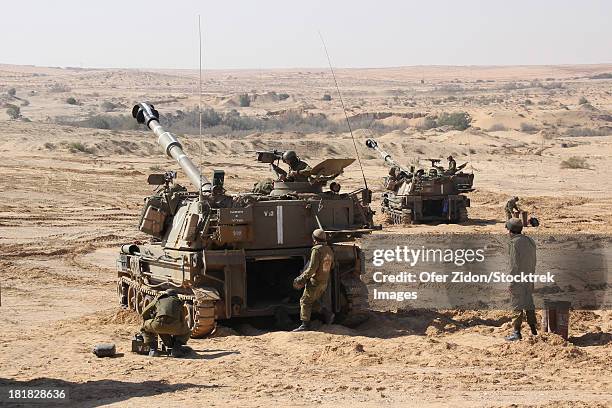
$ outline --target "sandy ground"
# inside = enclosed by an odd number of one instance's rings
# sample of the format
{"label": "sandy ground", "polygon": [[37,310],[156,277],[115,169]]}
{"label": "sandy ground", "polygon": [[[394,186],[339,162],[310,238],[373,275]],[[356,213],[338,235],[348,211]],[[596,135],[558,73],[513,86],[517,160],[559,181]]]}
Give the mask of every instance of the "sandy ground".
{"label": "sandy ground", "polygon": [[[118,244],[140,237],[135,225],[143,198],[152,190],[144,183],[149,172],[177,168],[159,150],[148,132],[89,129],[55,125],[56,117],[81,118],[99,112],[100,103],[111,100],[126,107],[112,114],[128,113],[135,99],[155,100],[162,113],[193,105],[196,73],[184,71],[75,70],[0,65],[0,86],[17,90],[18,101],[3,92],[2,103],[22,104],[21,113],[33,122],[11,120],[0,110],[0,192],[0,256],[2,299],[0,310],[0,385],[68,387],[74,406],[186,406],[198,402],[212,406],[337,405],[500,406],[611,406],[612,312],[574,312],[569,343],[550,333],[509,345],[502,338],[509,332],[509,314],[501,311],[464,312],[456,311],[374,310],[370,320],[354,330],[333,324],[317,332],[295,333],[260,330],[248,324],[220,329],[217,337],[189,342],[198,355],[189,359],[149,358],[129,353],[129,340],[139,327],[139,317],[117,308],[114,267]],[[469,222],[464,225],[386,226],[384,233],[500,233],[503,229],[503,205],[510,195],[520,195],[524,206],[543,223],[533,234],[612,234],[612,140],[609,134],[612,81],[587,79],[597,73],[612,72],[612,66],[426,68],[338,71],[351,113],[395,112],[387,121],[405,121],[399,114],[467,110],[473,117],[473,127],[463,132],[445,129],[420,131],[407,119],[405,129],[375,136],[381,145],[403,164],[451,153],[477,175]],[[211,72],[206,77],[205,103],[220,110],[237,108],[242,114],[257,115],[276,109],[298,109],[341,117],[338,101],[321,102],[321,94],[332,92],[332,82],[325,70]],[[248,150],[292,147],[312,164],[329,157],[354,157],[350,135],[285,133],[226,137],[205,135],[204,144],[194,136],[181,137],[188,151],[210,174],[213,168],[224,168],[229,192],[243,192],[269,173]],[[362,143],[370,132],[356,131],[366,177],[378,203],[386,168]],[[247,109],[231,104],[237,92],[288,92],[292,97],[282,102],[266,99]],[[97,342],[115,342],[122,356],[98,360],[90,351]],[[340,180],[344,190],[356,188],[363,181],[355,163]],[[512,88],[511,83],[537,80],[563,84],[563,88]],[[559,164],[573,155],[587,159],[590,169],[562,169]],[[600,129],[600,136],[570,137],[564,132],[574,128]],[[538,124],[539,131],[521,131],[524,122]],[[67,96],[75,96],[82,105],[66,105]],[[593,109],[578,104],[579,96],[587,97]],[[70,90],[50,90],[57,83]],[[90,150],[77,149],[78,142]]]}

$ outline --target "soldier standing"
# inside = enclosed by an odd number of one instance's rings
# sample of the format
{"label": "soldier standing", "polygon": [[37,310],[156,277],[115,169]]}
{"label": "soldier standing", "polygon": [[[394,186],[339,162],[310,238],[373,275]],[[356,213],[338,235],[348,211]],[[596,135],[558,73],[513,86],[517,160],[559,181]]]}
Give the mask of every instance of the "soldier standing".
{"label": "soldier standing", "polygon": [[186,344],[190,336],[190,330],[186,321],[183,301],[179,299],[177,291],[173,289],[169,289],[159,295],[143,310],[142,315],[144,320],[142,330],[144,341],[150,346],[149,357],[159,356],[158,347],[158,334],[165,346],[171,348],[171,355],[174,357],[182,357],[188,350]]}
{"label": "soldier standing", "polygon": [[300,159],[297,155],[295,151],[289,150],[284,153],[282,157],[283,162],[289,165],[289,171],[286,177],[286,181],[293,182],[307,182],[310,175],[311,167],[305,162]]}
{"label": "soldier standing", "polygon": [[[310,330],[310,322],[313,305],[323,296],[327,289],[329,277],[334,261],[334,254],[332,249],[327,243],[327,234],[321,229],[316,229],[312,234],[313,241],[314,245],[311,251],[310,262],[302,273],[294,281],[294,288],[299,289],[304,288],[303,294],[300,300],[300,313],[301,325],[293,331],[306,331]],[[334,315],[325,304],[321,309],[327,324],[332,324]]]}
{"label": "soldier standing", "polygon": [[514,212],[521,214],[520,213],[520,209],[518,206],[519,197],[516,196],[509,199],[505,207],[505,211],[507,220],[509,220],[513,218]]}
{"label": "soldier standing", "polygon": [[447,159],[448,161],[448,168],[447,172],[450,174],[454,174],[456,171],[457,167],[456,162],[451,154]]}
{"label": "soldier standing", "polygon": [[[536,245],[533,239],[522,234],[523,223],[517,218],[512,218],[506,222],[506,229],[508,229],[510,236],[509,250],[510,266],[510,270],[509,274],[513,275],[528,274],[534,274],[536,265]],[[534,283],[520,282],[510,284],[509,288],[514,315],[512,323],[513,329],[513,333],[505,339],[509,341],[514,341],[522,339],[521,328],[524,317],[526,316],[527,321],[533,335],[537,335],[537,322],[532,294],[534,287]]]}

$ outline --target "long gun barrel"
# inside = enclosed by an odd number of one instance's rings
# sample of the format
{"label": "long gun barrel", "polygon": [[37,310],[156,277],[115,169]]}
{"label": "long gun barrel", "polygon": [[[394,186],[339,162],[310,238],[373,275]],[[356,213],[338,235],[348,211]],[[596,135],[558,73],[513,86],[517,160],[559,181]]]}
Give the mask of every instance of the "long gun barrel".
{"label": "long gun barrel", "polygon": [[184,152],[181,144],[174,135],[164,129],[159,122],[159,113],[155,110],[153,105],[145,103],[139,103],[133,107],[132,114],[138,123],[144,124],[152,130],[158,138],[158,143],[164,150],[168,156],[174,158],[179,165],[183,170],[193,185],[200,191],[211,191],[212,187],[211,183],[201,174],[201,172]]}
{"label": "long gun barrel", "polygon": [[400,168],[403,172],[410,173],[405,169],[402,166],[392,159],[390,154],[380,148],[377,143],[374,139],[367,139],[365,143],[367,147],[376,150],[380,155],[386,163],[392,167],[396,167]]}

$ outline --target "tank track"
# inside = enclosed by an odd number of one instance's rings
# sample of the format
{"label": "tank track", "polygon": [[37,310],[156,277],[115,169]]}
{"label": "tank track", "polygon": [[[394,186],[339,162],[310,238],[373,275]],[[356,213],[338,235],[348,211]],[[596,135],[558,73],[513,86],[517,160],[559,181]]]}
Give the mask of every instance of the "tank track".
{"label": "tank track", "polygon": [[348,302],[347,313],[342,322],[340,323],[348,327],[353,327],[362,323],[369,318],[368,288],[362,280],[353,276],[341,279],[341,283]]}
{"label": "tank track", "polygon": [[[214,301],[199,299],[196,291],[195,295],[189,295],[179,294],[179,298],[184,301],[187,310],[188,324],[191,330],[191,338],[201,338],[213,333],[216,328],[215,312]],[[147,306],[160,292],[125,277],[119,277],[117,284],[117,288],[120,304],[126,306],[140,315]]]}
{"label": "tank track", "polygon": [[468,217],[468,212],[467,208],[462,206],[459,210],[459,214],[458,221],[456,222],[460,223],[467,222],[469,218]]}
{"label": "tank track", "polygon": [[404,211],[388,208],[384,208],[383,211],[386,216],[388,224],[393,224],[404,225],[412,223],[412,219],[411,214]]}

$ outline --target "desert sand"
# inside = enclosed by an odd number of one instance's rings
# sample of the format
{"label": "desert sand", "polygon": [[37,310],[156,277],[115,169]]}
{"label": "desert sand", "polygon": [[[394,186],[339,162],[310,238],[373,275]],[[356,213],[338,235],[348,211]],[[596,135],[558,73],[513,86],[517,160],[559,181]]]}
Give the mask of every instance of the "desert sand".
{"label": "desert sand", "polygon": [[[136,225],[143,199],[152,192],[145,179],[150,172],[179,168],[160,151],[150,131],[97,129],[58,124],[99,115],[129,115],[134,101],[152,101],[164,116],[192,108],[199,102],[197,72],[59,68],[0,65],[0,192],[0,260],[1,280],[0,385],[69,387],[71,402],[79,406],[194,406],[285,406],[393,405],[414,406],[611,406],[612,314],[609,310],[573,312],[569,342],[551,333],[510,344],[502,339],[510,330],[510,315],[501,311],[472,312],[375,309],[369,321],[353,329],[334,324],[315,332],[296,333],[267,330],[247,324],[220,328],[213,337],[189,342],[198,356],[189,359],[151,358],[129,353],[130,339],[139,329],[139,317],[119,308],[115,288],[115,261],[120,243],[143,238]],[[415,67],[380,69],[338,69],[337,74],[349,116],[379,114],[369,129],[354,130],[369,187],[374,191],[373,209],[377,210],[386,168],[378,156],[363,145],[372,136],[400,162],[407,165],[452,155],[476,174],[469,222],[463,225],[384,226],[382,233],[503,233],[503,205],[511,195],[520,195],[522,205],[542,221],[530,234],[612,234],[612,80],[600,74],[612,73],[612,65],[584,66],[460,67]],[[285,111],[342,121],[344,116],[328,70],[322,69],[204,72],[203,105],[223,113],[235,109],[243,116],[271,117]],[[213,132],[205,128],[203,137],[177,134],[188,152],[207,174],[218,168],[225,169],[228,192],[247,192],[258,180],[271,175],[249,150],[292,148],[311,164],[329,157],[356,157],[349,131]],[[473,120],[469,129],[423,128],[425,116],[458,111],[468,112]],[[114,342],[122,356],[98,360],[90,351],[97,342]],[[339,180],[347,192],[363,184],[361,173],[355,162]],[[584,168],[563,168],[562,162],[572,157],[584,159]],[[11,120],[6,113],[7,104],[20,107],[21,118]],[[240,107],[238,94],[251,94],[251,107]],[[113,102],[113,109],[102,109],[103,102]],[[72,96],[77,104],[65,103]],[[15,97],[6,92],[15,87]],[[179,171],[179,181],[188,184]]]}

